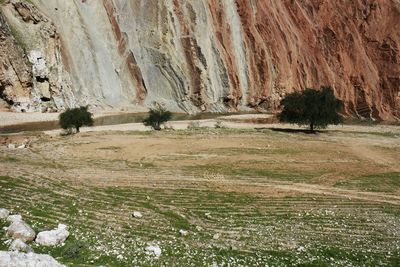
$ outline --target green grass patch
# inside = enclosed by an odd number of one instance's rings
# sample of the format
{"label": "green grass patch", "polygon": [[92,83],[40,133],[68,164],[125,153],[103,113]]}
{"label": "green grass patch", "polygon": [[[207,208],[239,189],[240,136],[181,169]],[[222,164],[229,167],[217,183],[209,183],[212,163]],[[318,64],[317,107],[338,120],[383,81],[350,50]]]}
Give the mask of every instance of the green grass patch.
{"label": "green grass patch", "polygon": [[3,162],[17,162],[21,161],[17,158],[12,156],[2,156],[1,158],[0,156],[0,161]]}
{"label": "green grass patch", "polygon": [[365,191],[394,193],[400,190],[400,172],[389,172],[387,173],[381,173],[370,175],[360,176],[356,177],[352,177],[346,180],[336,183],[336,186],[341,187],[360,189]]}
{"label": "green grass patch", "polygon": [[[100,188],[84,185],[75,188],[64,181],[49,180],[43,177],[25,178],[0,177],[0,200],[1,206],[22,214],[25,220],[37,231],[52,229],[60,222],[69,225],[71,234],[63,247],[42,247],[32,244],[35,252],[49,254],[68,266],[211,266],[214,262],[221,266],[330,266],[353,266],[360,262],[362,266],[395,265],[398,258],[398,229],[400,209],[396,206],[383,203],[371,203],[325,196],[305,195],[296,195],[284,197],[270,197],[246,193],[191,189],[118,187],[112,186]],[[159,243],[163,254],[158,260],[146,255],[144,248],[150,243]],[[0,221],[0,250],[6,250],[3,227],[8,225]],[[131,213],[136,210],[142,212],[143,219],[132,218]],[[178,229],[190,230],[188,236],[179,236]],[[306,246],[305,251],[299,251],[298,246]],[[221,234],[217,240],[212,237],[215,233]]]}

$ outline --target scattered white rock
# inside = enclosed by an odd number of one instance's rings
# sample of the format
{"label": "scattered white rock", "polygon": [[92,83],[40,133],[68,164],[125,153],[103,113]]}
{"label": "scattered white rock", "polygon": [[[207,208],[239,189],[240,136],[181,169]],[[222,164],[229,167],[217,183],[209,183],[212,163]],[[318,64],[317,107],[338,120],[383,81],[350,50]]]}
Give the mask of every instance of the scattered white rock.
{"label": "scattered white rock", "polygon": [[298,252],[302,252],[306,251],[306,250],[304,246],[299,246],[297,249]]}
{"label": "scattered white rock", "polygon": [[220,235],[217,233],[213,235],[213,239],[214,239],[216,240],[220,238]]}
{"label": "scattered white rock", "polygon": [[10,143],[9,145],[8,143],[8,149],[15,149],[16,148],[14,144]]}
{"label": "scattered white rock", "polygon": [[29,253],[33,252],[33,249],[28,245],[26,243],[19,239],[15,239],[11,244],[9,248],[10,251],[22,252]]}
{"label": "scattered white rock", "polygon": [[7,221],[12,223],[18,221],[22,221],[22,216],[20,215],[10,215],[7,217]]}
{"label": "scattered white rock", "polygon": [[27,224],[21,219],[19,221],[17,216],[17,220],[14,220],[7,230],[7,235],[13,239],[15,240],[18,239],[22,240],[23,242],[32,241],[34,240],[36,235],[34,230]]}
{"label": "scattered white rock", "polygon": [[204,230],[203,229],[201,226],[196,226],[196,230],[200,232]]}
{"label": "scattered white rock", "polygon": [[117,260],[123,260],[124,258],[122,255],[118,255],[117,258]]}
{"label": "scattered white rock", "polygon": [[207,212],[206,214],[205,212],[205,216],[207,219],[211,219],[212,218],[211,214]]}
{"label": "scattered white rock", "polygon": [[69,235],[68,228],[67,226],[63,224],[59,224],[57,229],[52,230],[48,231],[44,231],[39,233],[38,234],[35,241],[37,244],[45,246],[55,246],[63,244],[68,237]]}
{"label": "scattered white rock", "polygon": [[161,254],[161,250],[159,246],[157,245],[151,245],[145,248],[145,249],[148,254],[153,255],[157,258],[159,258]]}
{"label": "scattered white rock", "polygon": [[26,147],[26,145],[24,144],[21,145],[16,148],[21,149],[25,149]]}
{"label": "scattered white rock", "polygon": [[10,266],[15,267],[25,267],[29,266],[46,267],[65,267],[65,265],[58,263],[55,259],[48,255],[31,253],[26,253],[10,252],[0,251],[0,267],[6,267]]}
{"label": "scattered white rock", "polygon": [[46,65],[46,60],[45,60],[43,55],[42,55],[41,51],[36,50],[32,50],[28,55],[28,60],[29,58],[30,63],[32,63],[32,70],[34,77],[36,77],[47,78],[49,74],[49,70]]}
{"label": "scattered white rock", "polygon": [[10,213],[7,209],[1,208],[0,209],[0,219],[3,220],[7,218],[8,218],[8,217]]}
{"label": "scattered white rock", "polygon": [[188,231],[186,230],[180,229],[179,232],[182,236],[187,236],[188,235]]}
{"label": "scattered white rock", "polygon": [[141,213],[137,211],[134,211],[132,215],[134,218],[142,218],[143,217]]}

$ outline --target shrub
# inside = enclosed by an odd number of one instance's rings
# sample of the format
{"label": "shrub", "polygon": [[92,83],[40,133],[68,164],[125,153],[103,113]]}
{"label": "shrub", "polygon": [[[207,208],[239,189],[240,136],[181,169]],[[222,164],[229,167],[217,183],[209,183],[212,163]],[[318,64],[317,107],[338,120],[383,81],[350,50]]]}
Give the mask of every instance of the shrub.
{"label": "shrub", "polygon": [[75,128],[77,133],[79,133],[80,129],[80,127],[85,126],[92,126],[94,122],[93,118],[93,114],[88,111],[88,106],[83,106],[83,107],[68,109],[59,115],[59,124],[62,128],[67,130],[72,131],[73,128]]}
{"label": "shrub", "polygon": [[148,117],[143,121],[144,125],[149,126],[150,126],[155,130],[161,130],[161,125],[165,122],[170,120],[172,116],[172,113],[160,106],[155,107],[157,108],[150,109]]}
{"label": "shrub", "polygon": [[65,247],[62,252],[62,256],[67,259],[78,259],[82,258],[84,253],[82,252],[87,249],[88,245],[84,243],[79,241],[74,241],[74,242],[67,245]]}
{"label": "shrub", "polygon": [[202,128],[200,126],[200,122],[196,121],[193,121],[189,122],[189,123],[187,127],[187,129],[191,129],[194,130]]}
{"label": "shrub", "polygon": [[218,129],[226,128],[227,127],[223,125],[222,121],[218,120],[215,124],[215,128]]}
{"label": "shrub", "polygon": [[330,124],[338,124],[342,122],[342,117],[339,113],[343,106],[343,102],[335,97],[333,91],[330,87],[322,87],[321,90],[317,90],[308,88],[302,92],[295,92],[286,96],[281,102],[283,109],[279,116],[280,121],[284,122],[295,123],[301,125],[309,125],[311,131],[314,132],[314,128],[325,128]]}

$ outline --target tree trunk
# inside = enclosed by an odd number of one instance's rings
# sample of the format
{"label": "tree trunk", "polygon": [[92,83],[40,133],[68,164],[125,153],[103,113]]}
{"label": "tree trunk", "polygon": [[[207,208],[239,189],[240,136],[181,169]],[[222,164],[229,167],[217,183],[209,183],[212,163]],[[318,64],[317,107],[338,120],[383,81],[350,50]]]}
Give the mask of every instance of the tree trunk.
{"label": "tree trunk", "polygon": [[80,131],[80,127],[76,127],[76,133],[79,133]]}
{"label": "tree trunk", "polygon": [[314,132],[314,124],[312,121],[310,124],[310,128],[311,132]]}
{"label": "tree trunk", "polygon": [[155,122],[154,129],[158,131],[162,130],[161,129],[160,124],[159,122]]}

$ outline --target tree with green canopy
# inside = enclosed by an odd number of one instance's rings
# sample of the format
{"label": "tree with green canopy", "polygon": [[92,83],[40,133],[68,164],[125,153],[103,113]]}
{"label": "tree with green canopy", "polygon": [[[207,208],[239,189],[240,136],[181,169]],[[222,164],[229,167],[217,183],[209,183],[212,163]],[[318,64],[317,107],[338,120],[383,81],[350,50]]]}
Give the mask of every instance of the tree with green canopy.
{"label": "tree with green canopy", "polygon": [[343,107],[343,102],[335,97],[333,90],[329,87],[323,87],[319,90],[308,88],[301,92],[295,92],[288,95],[283,99],[282,99],[280,103],[283,109],[279,116],[280,122],[287,122],[302,125],[309,125],[311,133],[316,128],[326,128],[329,124],[333,124],[337,125],[343,121],[342,117],[339,113]]}
{"label": "tree with green canopy", "polygon": [[150,126],[155,130],[161,130],[161,126],[164,122],[169,121],[172,117],[172,113],[161,106],[159,105],[158,105],[154,108],[150,109],[148,117],[143,121],[144,125],[149,126]]}
{"label": "tree with green canopy", "polygon": [[59,115],[59,124],[62,128],[67,130],[71,130],[74,128],[76,129],[76,133],[80,133],[80,127],[85,126],[92,126],[94,122],[93,118],[93,114],[88,111],[88,106],[80,106],[82,107],[74,108],[70,108],[65,111]]}

